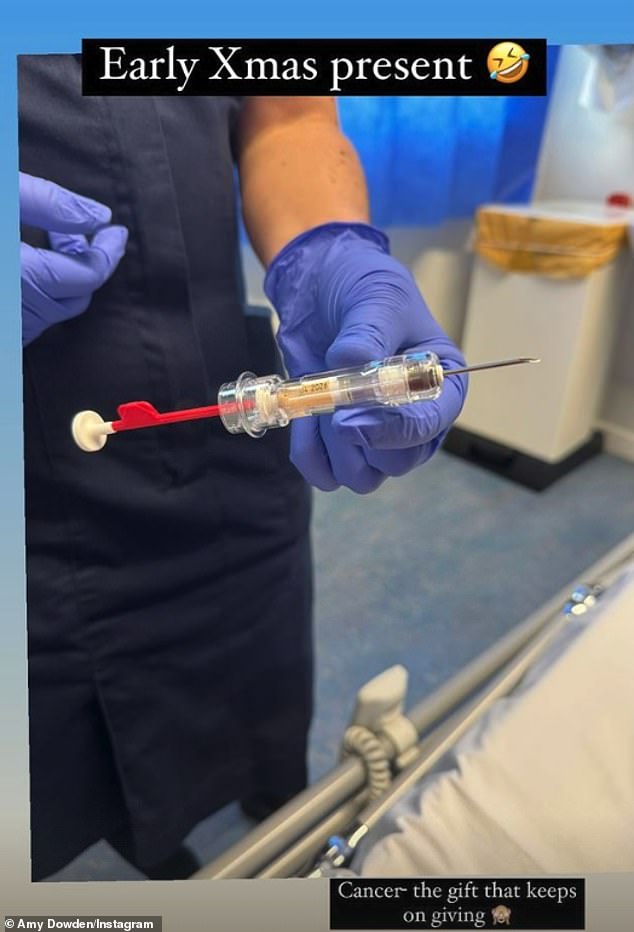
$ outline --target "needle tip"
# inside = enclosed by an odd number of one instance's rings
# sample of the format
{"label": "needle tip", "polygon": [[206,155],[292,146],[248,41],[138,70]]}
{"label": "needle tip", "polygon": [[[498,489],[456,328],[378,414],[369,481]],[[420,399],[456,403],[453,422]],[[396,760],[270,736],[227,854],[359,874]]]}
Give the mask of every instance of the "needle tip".
{"label": "needle tip", "polygon": [[512,366],[529,363],[538,363],[542,361],[538,358],[534,357],[516,357],[514,358],[468,366],[458,369],[448,370],[444,372],[445,376],[478,371],[483,370]]}

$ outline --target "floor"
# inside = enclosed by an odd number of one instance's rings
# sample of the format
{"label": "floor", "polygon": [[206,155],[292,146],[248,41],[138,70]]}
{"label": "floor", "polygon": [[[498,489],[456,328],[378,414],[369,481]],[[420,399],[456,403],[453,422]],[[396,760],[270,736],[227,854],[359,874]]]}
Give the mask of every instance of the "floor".
{"label": "floor", "polygon": [[[313,780],[335,766],[340,738],[352,711],[356,690],[371,677],[397,662],[409,669],[411,703],[420,699],[527,615],[634,529],[634,466],[609,455],[599,456],[544,492],[537,494],[442,452],[426,466],[401,479],[389,481],[373,495],[361,497],[345,491],[315,494],[313,535],[316,572],[316,711],[310,746],[310,767]],[[207,862],[252,826],[232,805],[196,827],[187,841],[202,861]],[[60,881],[134,879],[141,877],[103,843],[99,843],[51,879]]]}

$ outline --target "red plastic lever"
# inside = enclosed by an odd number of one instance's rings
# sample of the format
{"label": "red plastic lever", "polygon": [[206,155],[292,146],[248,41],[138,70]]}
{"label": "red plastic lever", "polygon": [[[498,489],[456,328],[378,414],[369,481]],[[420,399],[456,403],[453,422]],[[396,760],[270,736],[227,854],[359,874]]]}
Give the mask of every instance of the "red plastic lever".
{"label": "red plastic lever", "polygon": [[116,432],[156,426],[184,421],[214,417],[219,416],[220,411],[218,405],[205,406],[164,413],[159,413],[150,402],[142,401],[121,404],[117,409],[120,420],[112,422],[112,428]]}

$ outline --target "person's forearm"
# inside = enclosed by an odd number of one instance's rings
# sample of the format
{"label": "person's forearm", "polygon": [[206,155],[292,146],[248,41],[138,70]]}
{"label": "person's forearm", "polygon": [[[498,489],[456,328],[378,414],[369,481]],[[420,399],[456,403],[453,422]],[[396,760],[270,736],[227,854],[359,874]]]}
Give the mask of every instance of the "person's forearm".
{"label": "person's forearm", "polygon": [[249,98],[244,105],[239,136],[239,166],[243,216],[251,243],[262,262],[267,265],[285,244],[304,231],[327,222],[368,222],[368,205],[365,178],[354,148],[338,128],[334,101],[327,98]]}

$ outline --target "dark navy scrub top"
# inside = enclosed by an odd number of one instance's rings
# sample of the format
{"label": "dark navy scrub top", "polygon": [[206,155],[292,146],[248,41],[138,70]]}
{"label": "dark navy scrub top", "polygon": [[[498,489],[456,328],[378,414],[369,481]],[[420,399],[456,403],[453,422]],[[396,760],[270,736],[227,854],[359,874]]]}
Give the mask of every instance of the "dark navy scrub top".
{"label": "dark navy scrub top", "polygon": [[[240,106],[239,98],[82,98],[79,56],[27,56],[19,59],[20,168],[111,206],[114,222],[127,226],[130,235],[125,257],[84,315],[52,327],[24,351],[24,386],[32,847],[33,878],[46,877],[100,837],[113,838],[144,865],[166,858],[195,824],[228,801],[259,791],[284,799],[305,784],[306,737],[311,713],[311,593],[307,488],[288,460],[288,431],[271,431],[261,440],[227,434],[220,422],[200,421],[114,436],[99,454],[81,453],[70,436],[70,422],[79,409],[94,409],[110,420],[121,402],[147,399],[160,410],[214,403],[219,385],[248,368],[264,375],[279,365],[267,322],[245,318],[239,268],[232,137]],[[49,245],[41,233],[24,229],[23,238],[35,245]]]}

